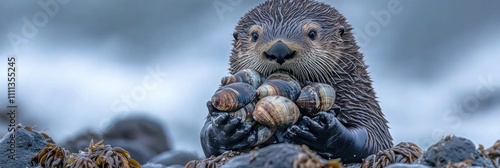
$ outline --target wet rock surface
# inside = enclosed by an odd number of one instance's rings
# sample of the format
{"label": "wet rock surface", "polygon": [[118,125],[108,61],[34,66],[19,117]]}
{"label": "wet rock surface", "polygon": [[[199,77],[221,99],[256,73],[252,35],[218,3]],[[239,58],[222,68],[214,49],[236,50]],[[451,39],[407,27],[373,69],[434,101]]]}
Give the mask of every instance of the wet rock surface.
{"label": "wet rock surface", "polygon": [[19,125],[14,131],[10,132],[4,136],[0,142],[0,167],[7,167],[11,168],[20,167],[31,167],[30,162],[31,157],[36,155],[38,151],[44,148],[47,143],[46,139],[42,133],[33,130],[33,128],[28,127],[24,127]]}
{"label": "wet rock surface", "polygon": [[200,157],[193,153],[188,152],[184,151],[169,151],[156,155],[155,157],[148,161],[148,163],[165,165],[168,166],[180,166],[184,167],[189,161],[201,159]]}
{"label": "wet rock surface", "polygon": [[78,152],[78,151],[86,148],[92,139],[95,141],[100,140],[105,140],[108,145],[121,147],[129,152],[132,157],[140,163],[145,163],[157,155],[165,151],[168,151],[172,148],[168,137],[162,123],[148,116],[139,116],[133,115],[128,117],[117,119],[109,125],[105,132],[101,133],[98,131],[94,131],[88,130],[77,135],[73,138],[68,140],[61,146],[72,152]]}
{"label": "wet rock surface", "polygon": [[421,158],[416,163],[427,165],[433,167],[437,167],[450,166],[454,164],[458,165],[461,164],[469,166],[490,167],[495,167],[492,161],[475,148],[475,146],[473,142],[465,138],[453,136],[446,136],[445,138],[428,148]]}
{"label": "wet rock surface", "polygon": [[240,152],[234,151],[227,151],[217,156],[212,156],[204,159],[202,160],[193,160],[188,162],[185,167],[188,168],[206,168],[204,167],[211,168],[220,167],[230,160],[232,158],[240,154]]}
{"label": "wet rock surface", "polygon": [[[148,164],[142,165],[142,168],[167,168],[167,166],[160,164],[150,163],[146,163]],[[169,168],[171,168],[170,166]]]}
{"label": "wet rock surface", "polygon": [[169,138],[167,137],[166,132],[162,123],[150,117],[142,116],[131,116],[126,118],[118,120],[110,125],[112,126],[103,133],[103,138],[107,141],[115,139],[134,141],[143,144],[143,146],[150,149],[157,154],[171,149]]}
{"label": "wet rock surface", "polygon": [[387,168],[432,168],[430,167],[425,165],[419,164],[414,164],[398,163],[394,163],[396,164],[392,164],[386,167]]}
{"label": "wet rock surface", "polygon": [[487,149],[483,149],[485,148],[481,145],[480,145],[479,149],[483,155],[490,158],[494,164],[494,165],[499,166],[500,166],[500,140],[497,140],[493,146]]}
{"label": "wet rock surface", "polygon": [[305,168],[328,167],[334,168],[341,167],[341,163],[337,160],[325,160],[305,146],[294,145],[290,144],[282,143],[284,144],[276,144],[272,145],[253,151],[239,155],[228,159],[227,163],[215,164],[204,164],[208,162],[200,162],[197,164],[192,164],[193,162],[188,163],[187,167],[212,167],[212,166],[225,168],[240,167],[250,168],[265,167],[300,167]]}
{"label": "wet rock surface", "polygon": [[380,151],[375,154],[371,155],[364,159],[362,164],[361,167],[384,167],[394,163],[412,163],[416,160],[421,156],[423,152],[422,151],[416,144],[409,142],[402,142],[392,148]]}
{"label": "wet rock surface", "polygon": [[275,144],[262,148],[253,150],[247,153],[226,153],[219,156],[215,156],[202,160],[197,160],[189,162],[185,167],[195,167],[199,168],[204,167],[335,167],[358,168],[362,167],[379,168],[385,167],[398,168],[420,168],[439,167],[454,168],[477,167],[498,167],[498,162],[500,159],[500,140],[495,143],[492,147],[485,149],[482,145],[477,150],[474,144],[469,140],[465,138],[453,136],[448,136],[430,147],[424,152],[415,144],[408,142],[401,143],[389,149],[381,151],[366,158],[363,163],[342,164],[337,160],[326,160],[318,156],[316,153],[305,146],[301,146],[289,144]]}

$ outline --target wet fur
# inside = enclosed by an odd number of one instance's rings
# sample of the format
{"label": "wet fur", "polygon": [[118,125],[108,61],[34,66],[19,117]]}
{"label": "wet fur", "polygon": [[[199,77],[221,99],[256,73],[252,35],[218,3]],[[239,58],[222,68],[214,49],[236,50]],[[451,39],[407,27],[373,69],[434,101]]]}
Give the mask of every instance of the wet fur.
{"label": "wet fur", "polygon": [[[237,37],[233,42],[233,48],[230,60],[230,72],[233,74],[241,70],[249,68],[258,71],[266,76],[280,70],[288,71],[297,77],[302,83],[315,82],[328,83],[336,89],[336,104],[341,106],[343,112],[336,117],[347,127],[352,128],[366,127],[368,132],[370,146],[374,146],[376,151],[392,147],[392,138],[388,130],[389,128],[376,98],[371,79],[367,71],[368,66],[364,63],[363,54],[359,52],[359,48],[351,32],[352,28],[347,22],[344,16],[335,9],[327,4],[310,0],[271,0],[263,3],[251,10],[241,18],[235,29]],[[297,51],[297,55],[292,59],[286,61],[282,66],[274,61],[266,59],[263,54],[276,40],[282,40],[292,49]],[[317,29],[317,38],[313,40],[308,38],[307,33],[312,28]],[[253,43],[251,35],[254,30],[259,34],[259,39]],[[341,28],[346,28],[342,35]]]}

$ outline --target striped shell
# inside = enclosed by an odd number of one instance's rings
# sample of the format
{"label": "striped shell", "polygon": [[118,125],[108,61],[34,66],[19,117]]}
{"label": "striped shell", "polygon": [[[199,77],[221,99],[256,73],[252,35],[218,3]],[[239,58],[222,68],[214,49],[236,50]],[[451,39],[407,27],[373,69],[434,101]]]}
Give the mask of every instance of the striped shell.
{"label": "striped shell", "polygon": [[251,85],[256,88],[261,85],[261,84],[263,80],[261,76],[257,71],[249,69],[245,69],[238,72],[233,75],[226,76],[221,79],[221,85],[224,86],[233,83],[240,82],[247,83]]}
{"label": "striped shell", "polygon": [[288,98],[294,101],[298,98],[301,88],[300,84],[294,79],[290,75],[283,73],[275,73],[268,77],[261,86],[257,88],[257,96],[259,99],[263,99],[265,97],[273,95],[283,96]]}
{"label": "striped shell", "polygon": [[258,101],[252,114],[255,121],[271,128],[282,128],[287,127],[293,124],[298,120],[300,112],[298,107],[294,102],[287,98],[282,96],[268,96]]}
{"label": "striped shell", "polygon": [[233,83],[222,87],[216,91],[216,93],[212,96],[211,101],[212,105],[218,110],[228,112],[232,112],[237,110],[243,107],[254,100],[256,97],[256,91],[254,87],[247,83],[237,82],[238,83]]}
{"label": "striped shell", "polygon": [[249,103],[242,108],[234,112],[230,112],[229,114],[234,117],[240,117],[242,122],[248,122],[252,124],[252,126],[255,122],[252,116],[253,110],[254,112],[255,104],[256,103]]}
{"label": "striped shell", "polygon": [[301,112],[305,115],[312,116],[316,115],[319,111],[326,111],[330,110],[333,106],[335,101],[336,94],[334,88],[328,84],[318,83],[313,83],[308,85],[302,89],[298,99],[295,102],[299,108]]}
{"label": "striped shell", "polygon": [[258,125],[257,128],[257,140],[255,145],[259,145],[269,140],[274,134],[276,130],[277,129],[272,129],[266,126],[262,125]]}

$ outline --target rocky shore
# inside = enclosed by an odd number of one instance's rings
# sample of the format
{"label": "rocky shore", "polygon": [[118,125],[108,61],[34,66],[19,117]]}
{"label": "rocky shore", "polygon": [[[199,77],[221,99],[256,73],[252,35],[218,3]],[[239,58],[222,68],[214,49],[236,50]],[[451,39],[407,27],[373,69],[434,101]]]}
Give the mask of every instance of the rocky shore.
{"label": "rocky shore", "polygon": [[327,160],[322,158],[306,146],[287,144],[275,144],[248,152],[250,153],[227,152],[219,156],[214,156],[203,159],[193,153],[182,151],[172,151],[166,135],[158,132],[163,132],[161,124],[147,118],[137,117],[127,118],[116,122],[109,132],[101,134],[93,132],[85,132],[66,142],[59,144],[54,142],[50,136],[31,127],[18,125],[16,130],[5,135],[0,142],[0,167],[10,168],[21,167],[105,167],[109,166],[134,168],[135,167],[154,168],[177,167],[299,167],[307,168],[322,167],[338,168],[343,167],[383,167],[398,168],[431,167],[486,167],[491,168],[500,166],[500,140],[488,149],[481,145],[477,147],[473,142],[463,137],[447,136],[427,149],[423,150],[413,143],[407,142],[400,143],[392,148],[370,156],[362,163],[352,164],[344,164],[338,159]]}

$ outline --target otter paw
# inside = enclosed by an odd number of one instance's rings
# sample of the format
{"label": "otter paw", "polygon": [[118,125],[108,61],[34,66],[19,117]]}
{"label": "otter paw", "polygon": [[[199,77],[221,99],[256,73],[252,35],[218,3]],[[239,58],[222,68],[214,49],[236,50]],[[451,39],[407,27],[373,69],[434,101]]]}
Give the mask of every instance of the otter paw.
{"label": "otter paw", "polygon": [[311,147],[322,146],[326,145],[328,139],[330,139],[329,137],[336,132],[335,128],[338,122],[334,115],[334,114],[324,112],[320,112],[316,117],[311,118],[307,116],[303,116],[296,124],[288,128],[288,129],[285,133],[285,137],[295,143],[301,144],[305,144]]}
{"label": "otter paw", "polygon": [[347,129],[335,116],[335,114],[328,112],[320,112],[318,115],[312,118],[307,116],[303,116],[296,125],[291,126],[285,133],[285,139],[291,143],[300,144],[305,144],[314,150],[324,158],[329,159],[342,158],[342,161],[347,163],[352,162],[360,162],[362,158],[372,153],[368,146],[365,145],[367,137],[367,133],[365,129]]}
{"label": "otter paw", "polygon": [[220,141],[221,144],[236,145],[239,143],[245,143],[245,141],[240,141],[244,138],[248,137],[252,129],[252,124],[247,122],[243,122],[240,117],[233,117],[227,113],[219,112],[221,113],[212,113],[213,117],[212,118],[212,122],[213,122],[211,131],[213,132],[214,138]]}
{"label": "otter paw", "polygon": [[201,132],[201,140],[203,149],[207,157],[211,155],[217,155],[222,153],[226,151],[235,150],[240,150],[250,148],[255,143],[256,139],[255,131],[252,131],[252,124],[248,122],[242,121],[240,117],[234,117],[227,113],[223,112],[212,112],[208,117],[206,122]]}

